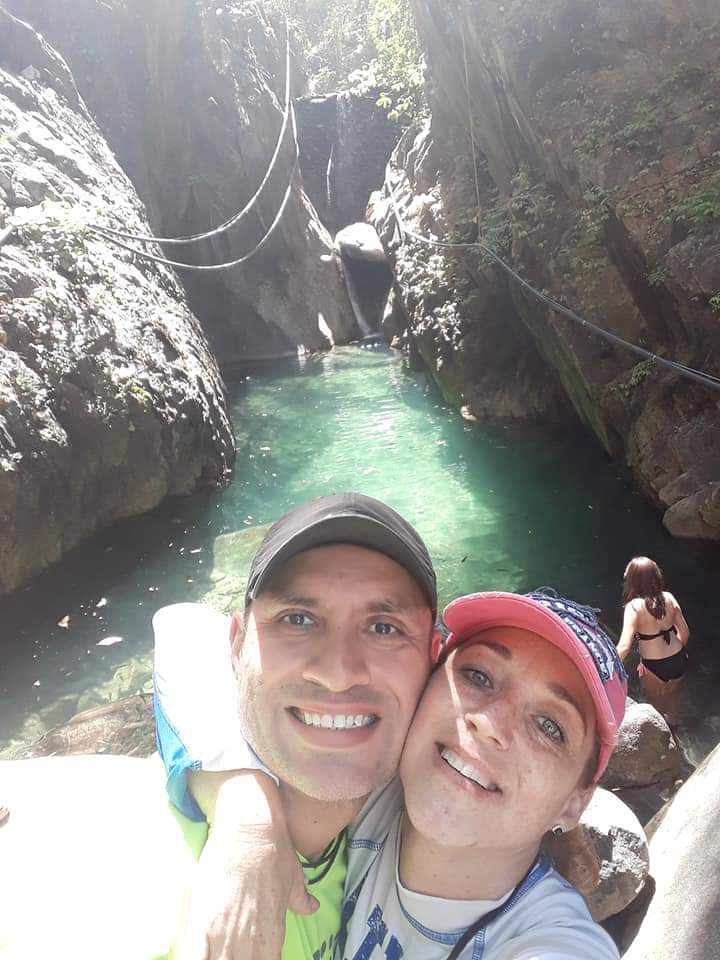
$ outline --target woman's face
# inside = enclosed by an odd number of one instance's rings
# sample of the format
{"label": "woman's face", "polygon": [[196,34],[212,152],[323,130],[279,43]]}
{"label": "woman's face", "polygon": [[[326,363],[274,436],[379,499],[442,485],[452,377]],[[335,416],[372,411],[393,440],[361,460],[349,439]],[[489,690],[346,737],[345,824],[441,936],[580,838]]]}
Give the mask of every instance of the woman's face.
{"label": "woman's face", "polygon": [[501,847],[533,853],[545,832],[558,823],[566,830],[573,829],[591,794],[583,775],[595,745],[595,713],[587,687],[573,663],[553,645],[536,634],[510,627],[496,627],[480,633],[453,651],[432,676],[414,718],[399,766],[410,821],[421,834],[445,846]]}

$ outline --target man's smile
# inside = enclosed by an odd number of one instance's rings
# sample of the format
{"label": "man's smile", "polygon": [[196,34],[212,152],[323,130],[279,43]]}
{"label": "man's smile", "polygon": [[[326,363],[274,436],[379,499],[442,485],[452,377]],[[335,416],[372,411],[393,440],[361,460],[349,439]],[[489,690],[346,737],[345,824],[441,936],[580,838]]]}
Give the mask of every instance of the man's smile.
{"label": "man's smile", "polygon": [[367,714],[359,713],[355,714],[333,713],[335,714],[309,712],[296,707],[290,707],[290,713],[307,726],[318,727],[329,729],[342,730],[369,726],[379,719],[376,714]]}

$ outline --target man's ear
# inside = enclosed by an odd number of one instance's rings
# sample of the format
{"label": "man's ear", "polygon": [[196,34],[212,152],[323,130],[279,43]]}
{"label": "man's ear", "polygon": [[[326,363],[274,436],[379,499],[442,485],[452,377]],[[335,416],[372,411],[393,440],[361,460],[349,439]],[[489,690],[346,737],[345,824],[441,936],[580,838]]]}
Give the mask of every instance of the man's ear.
{"label": "man's ear", "polygon": [[440,658],[443,648],[443,636],[439,628],[435,627],[433,630],[431,637],[430,649],[431,663],[434,666]]}
{"label": "man's ear", "polygon": [[595,789],[595,784],[584,788],[577,787],[569,798],[560,816],[556,822],[560,824],[566,833],[574,829],[578,824],[579,820],[591,799]]}
{"label": "man's ear", "polygon": [[234,664],[239,655],[244,640],[245,632],[245,622],[243,613],[239,610],[235,610],[232,615],[230,627],[230,635],[229,637],[231,649],[231,657]]}

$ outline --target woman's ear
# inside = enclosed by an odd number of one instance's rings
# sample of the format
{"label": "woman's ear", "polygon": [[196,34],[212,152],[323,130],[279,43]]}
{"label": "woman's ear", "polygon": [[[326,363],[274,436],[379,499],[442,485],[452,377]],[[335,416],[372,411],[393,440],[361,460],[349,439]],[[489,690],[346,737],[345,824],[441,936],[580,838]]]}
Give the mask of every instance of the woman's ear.
{"label": "woman's ear", "polygon": [[563,829],[566,834],[577,827],[579,820],[591,799],[595,789],[595,785],[593,784],[585,788],[577,787],[568,799],[564,808],[561,814],[556,821]]}

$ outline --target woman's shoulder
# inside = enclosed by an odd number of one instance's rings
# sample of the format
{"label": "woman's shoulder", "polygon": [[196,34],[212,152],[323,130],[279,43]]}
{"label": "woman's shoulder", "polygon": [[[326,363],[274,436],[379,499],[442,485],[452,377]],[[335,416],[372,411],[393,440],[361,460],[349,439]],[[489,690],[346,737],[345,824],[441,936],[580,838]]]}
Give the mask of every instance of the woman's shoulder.
{"label": "woman's shoulder", "polygon": [[679,604],[673,594],[668,591],[664,591],[663,596],[667,605],[675,609],[679,608]]}

